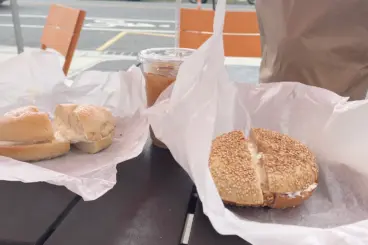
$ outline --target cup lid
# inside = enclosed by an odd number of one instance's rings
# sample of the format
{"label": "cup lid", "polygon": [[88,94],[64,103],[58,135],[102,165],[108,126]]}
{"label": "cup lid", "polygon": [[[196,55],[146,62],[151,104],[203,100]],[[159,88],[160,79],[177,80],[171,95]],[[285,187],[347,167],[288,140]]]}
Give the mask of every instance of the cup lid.
{"label": "cup lid", "polygon": [[182,62],[185,58],[189,56],[195,51],[194,49],[178,48],[150,48],[152,49],[148,49],[140,51],[138,55],[138,58],[140,62],[149,61],[165,61]]}

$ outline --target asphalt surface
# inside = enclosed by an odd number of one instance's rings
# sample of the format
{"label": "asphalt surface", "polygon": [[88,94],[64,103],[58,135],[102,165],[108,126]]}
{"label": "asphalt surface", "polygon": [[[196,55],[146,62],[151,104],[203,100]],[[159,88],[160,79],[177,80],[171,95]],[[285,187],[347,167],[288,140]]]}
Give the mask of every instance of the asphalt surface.
{"label": "asphalt surface", "polygon": [[[135,53],[145,48],[158,47],[170,47],[175,45],[175,23],[176,3],[170,2],[133,2],[111,1],[88,1],[64,0],[55,2],[49,0],[27,1],[18,0],[24,43],[26,47],[40,47],[40,39],[49,8],[51,3],[58,3],[73,7],[82,9],[87,12],[87,16],[80,40],[78,44],[78,49],[120,54]],[[0,8],[0,45],[5,46],[15,46],[15,41],[10,8],[9,3],[5,2]],[[252,6],[244,3],[230,6],[229,8],[241,10],[255,8]],[[181,7],[195,7],[195,4],[183,3]],[[205,4],[203,8],[211,8],[212,4]]]}

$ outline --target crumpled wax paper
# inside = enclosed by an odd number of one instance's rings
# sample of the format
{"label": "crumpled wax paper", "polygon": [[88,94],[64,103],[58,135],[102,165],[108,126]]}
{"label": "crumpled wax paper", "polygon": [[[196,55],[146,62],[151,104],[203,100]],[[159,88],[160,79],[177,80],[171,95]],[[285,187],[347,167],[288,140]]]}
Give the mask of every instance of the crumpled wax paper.
{"label": "crumpled wax paper", "polygon": [[141,115],[146,106],[146,100],[144,86],[144,78],[139,68],[131,67],[128,71],[112,72],[90,71],[83,72],[73,81],[67,80],[62,71],[59,58],[56,53],[41,50],[23,53],[2,63],[0,67],[0,89],[2,93],[0,100],[0,114],[22,106],[35,105],[42,111],[48,112],[51,118],[56,105],[62,103],[90,104],[108,107],[117,119],[117,125],[112,145],[102,152],[90,155],[82,153],[73,148],[67,155],[50,160],[36,162],[31,164],[0,156],[0,180],[31,182],[47,182],[52,184],[64,186],[73,192],[81,196],[85,200],[94,200],[101,196],[113,187],[116,182],[116,165],[127,160],[135,157],[141,153],[148,136],[148,123],[146,118]]}
{"label": "crumpled wax paper", "polygon": [[[174,157],[190,176],[194,182],[203,205],[203,210],[219,234],[238,236],[254,245],[368,245],[368,162],[368,101],[347,102],[348,98],[341,97],[334,93],[320,88],[308,86],[295,82],[285,82],[265,84],[240,84],[230,81],[224,65],[223,39],[222,33],[225,11],[225,0],[218,0],[216,11],[213,36],[182,64],[175,84],[165,91],[154,106],[147,111],[155,135],[167,145]],[[234,130],[242,130],[247,135],[251,127],[261,127],[285,133],[309,146],[317,157],[320,171],[318,188],[309,200],[299,207],[285,210],[277,210],[258,208],[238,208],[224,207],[211,176],[208,165],[211,144],[213,139],[220,134]]]}

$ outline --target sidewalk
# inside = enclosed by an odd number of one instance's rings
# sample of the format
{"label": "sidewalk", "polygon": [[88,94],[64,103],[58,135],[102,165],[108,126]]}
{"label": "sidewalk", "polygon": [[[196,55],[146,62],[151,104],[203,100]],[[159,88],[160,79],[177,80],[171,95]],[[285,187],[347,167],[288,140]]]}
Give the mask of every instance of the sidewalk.
{"label": "sidewalk", "polygon": [[[131,53],[127,54],[121,53],[114,53],[94,51],[80,50],[76,50],[74,54],[73,60],[68,75],[71,77],[100,63],[106,61],[120,60],[133,62],[137,61],[136,53]],[[225,60],[225,64],[232,72],[234,80],[238,80],[243,81],[244,79],[253,81],[258,81],[258,69],[260,65],[261,59],[259,58],[245,58],[227,57]],[[0,63],[4,61],[17,55],[17,50],[15,46],[0,46]],[[39,49],[37,48],[25,47],[25,52]]]}
{"label": "sidewalk", "polygon": [[[136,56],[116,55],[109,55],[96,51],[90,51],[76,50],[74,54],[73,60],[69,72],[69,76],[72,76],[97,64],[104,61],[109,60],[136,60]],[[8,46],[0,46],[0,62],[2,62],[17,55],[17,51],[16,47]],[[36,48],[25,47],[25,52],[34,50],[38,49]]]}

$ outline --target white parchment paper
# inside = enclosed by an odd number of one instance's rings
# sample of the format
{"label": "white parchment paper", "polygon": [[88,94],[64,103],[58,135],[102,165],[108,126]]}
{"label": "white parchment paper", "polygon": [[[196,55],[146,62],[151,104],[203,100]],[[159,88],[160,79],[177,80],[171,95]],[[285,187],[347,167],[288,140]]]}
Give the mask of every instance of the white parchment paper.
{"label": "white parchment paper", "polygon": [[[326,90],[294,82],[254,85],[232,83],[229,79],[224,66],[223,42],[222,33],[225,10],[225,0],[218,0],[214,26],[214,35],[181,65],[175,85],[163,93],[156,105],[148,110],[149,118],[156,136],[162,140],[169,148],[174,157],[188,173],[196,184],[198,193],[203,205],[203,210],[219,233],[229,235],[237,235],[255,245],[361,245],[368,244],[368,141],[368,101],[347,102],[347,99]],[[278,131],[290,135],[308,145],[317,156],[320,169],[319,186],[311,198],[298,208],[285,210],[276,210],[257,208],[228,208],[223,205],[208,169],[208,161],[212,140],[219,134],[233,130],[243,130],[248,134],[250,127],[262,127]]]}
{"label": "white parchment paper", "polygon": [[110,109],[117,119],[117,125],[112,146],[101,152],[91,155],[82,153],[74,149],[67,155],[54,159],[30,164],[4,157],[0,157],[0,180],[31,182],[47,182],[52,184],[64,186],[79,195],[85,200],[93,200],[101,196],[113,187],[116,182],[116,165],[127,160],[135,157],[141,153],[148,136],[148,126],[147,119],[142,116],[141,112],[145,109],[146,103],[144,85],[144,78],[139,68],[133,67],[127,71],[113,72],[87,71],[82,73],[73,81],[67,80],[62,72],[58,55],[52,52],[42,51],[33,51],[24,53],[0,64],[0,114],[21,106],[36,105],[41,110],[49,113],[52,118],[54,109],[57,104],[64,103],[90,104],[104,106]]}

